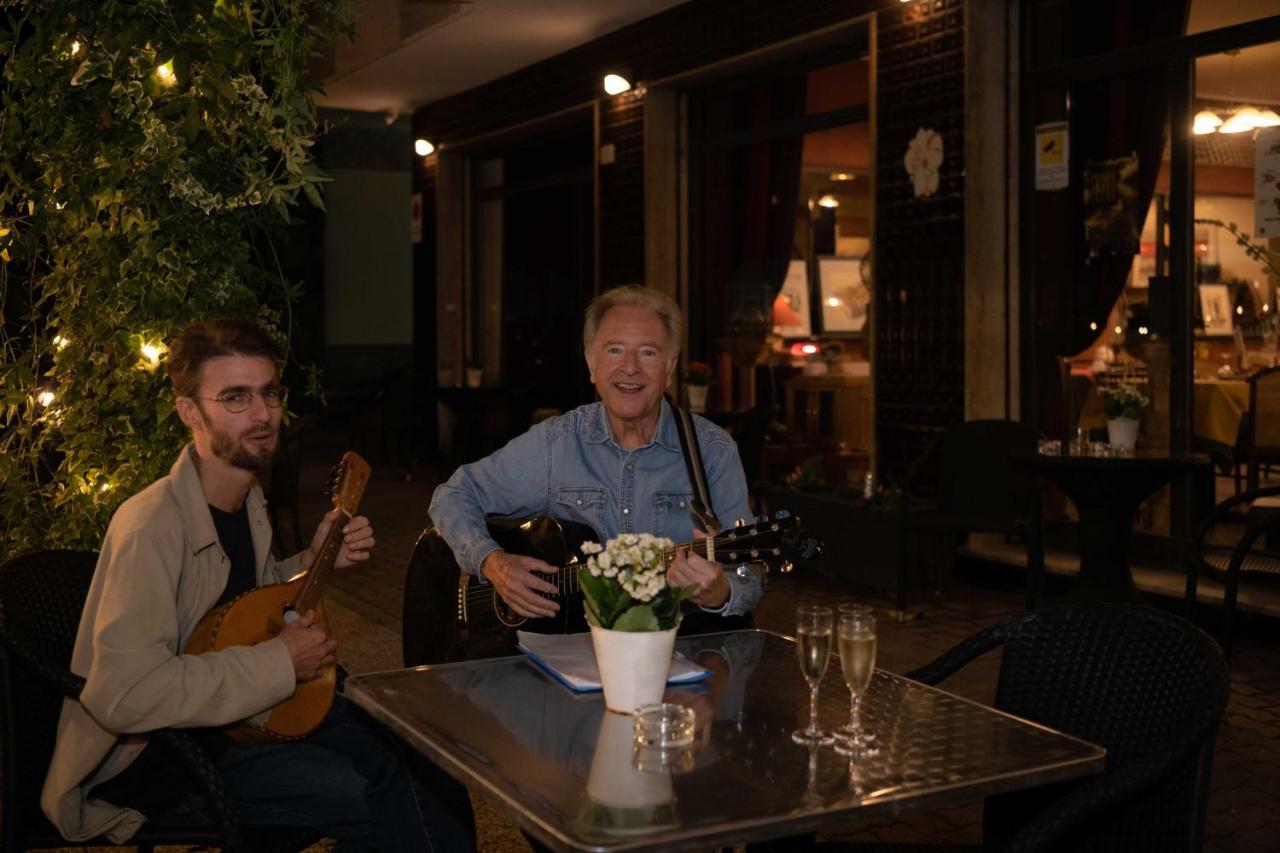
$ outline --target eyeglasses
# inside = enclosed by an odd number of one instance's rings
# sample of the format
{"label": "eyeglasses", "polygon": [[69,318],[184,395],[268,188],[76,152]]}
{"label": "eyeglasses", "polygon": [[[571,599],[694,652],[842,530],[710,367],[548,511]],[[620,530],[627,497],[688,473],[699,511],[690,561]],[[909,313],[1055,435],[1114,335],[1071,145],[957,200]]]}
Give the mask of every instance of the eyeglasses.
{"label": "eyeglasses", "polygon": [[260,396],[266,406],[273,409],[281,407],[287,399],[288,389],[283,386],[268,386],[260,391],[242,390],[227,392],[216,397],[192,397],[192,399],[214,401],[221,403],[228,413],[237,414],[245,412],[250,406],[255,395]]}

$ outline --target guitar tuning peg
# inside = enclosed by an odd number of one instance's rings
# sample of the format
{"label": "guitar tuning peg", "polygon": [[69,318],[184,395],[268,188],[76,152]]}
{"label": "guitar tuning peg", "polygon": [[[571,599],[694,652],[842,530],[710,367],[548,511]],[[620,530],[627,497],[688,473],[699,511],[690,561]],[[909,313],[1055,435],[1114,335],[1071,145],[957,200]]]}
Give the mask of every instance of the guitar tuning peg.
{"label": "guitar tuning peg", "polygon": [[774,513],[774,520],[783,520],[791,517],[791,513],[786,510],[780,510]]}
{"label": "guitar tuning peg", "polygon": [[768,523],[770,519],[768,514],[762,514],[757,516],[755,520],[756,524],[763,524]]}
{"label": "guitar tuning peg", "polygon": [[749,523],[747,519],[743,518],[737,518],[734,522],[734,527],[739,528],[747,527]]}

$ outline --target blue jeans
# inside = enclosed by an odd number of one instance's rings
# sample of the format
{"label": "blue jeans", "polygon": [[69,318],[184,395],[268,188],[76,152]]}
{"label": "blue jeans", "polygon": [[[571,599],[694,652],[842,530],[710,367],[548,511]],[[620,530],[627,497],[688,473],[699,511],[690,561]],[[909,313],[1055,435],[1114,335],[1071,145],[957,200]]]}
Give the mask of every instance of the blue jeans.
{"label": "blue jeans", "polygon": [[[324,724],[305,740],[278,744],[233,745],[216,760],[236,808],[237,818],[244,824],[312,827],[336,841],[336,851],[432,851],[438,853],[475,850],[475,831],[467,789],[396,740],[339,696]],[[155,819],[156,824],[187,819],[193,814],[206,816],[202,799],[196,793]]]}

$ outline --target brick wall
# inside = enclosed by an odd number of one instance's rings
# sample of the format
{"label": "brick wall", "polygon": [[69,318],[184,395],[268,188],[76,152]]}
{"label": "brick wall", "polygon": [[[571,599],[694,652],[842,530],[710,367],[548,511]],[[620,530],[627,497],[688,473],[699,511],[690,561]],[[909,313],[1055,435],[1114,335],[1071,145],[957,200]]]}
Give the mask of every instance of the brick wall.
{"label": "brick wall", "polygon": [[[877,200],[875,244],[877,248],[877,439],[883,465],[900,474],[938,428],[964,419],[963,206],[964,0],[774,0],[695,0],[480,87],[426,106],[414,115],[414,132],[445,147],[596,100],[600,143],[615,145],[615,162],[600,169],[599,269],[601,286],[643,280],[643,102],[630,93],[612,99],[600,95],[600,78],[610,68],[629,68],[637,81],[657,80],[828,27],[877,9],[879,52]],[[932,198],[916,200],[901,161],[907,145],[919,126],[936,129],[944,138],[945,153],[940,190]]]}

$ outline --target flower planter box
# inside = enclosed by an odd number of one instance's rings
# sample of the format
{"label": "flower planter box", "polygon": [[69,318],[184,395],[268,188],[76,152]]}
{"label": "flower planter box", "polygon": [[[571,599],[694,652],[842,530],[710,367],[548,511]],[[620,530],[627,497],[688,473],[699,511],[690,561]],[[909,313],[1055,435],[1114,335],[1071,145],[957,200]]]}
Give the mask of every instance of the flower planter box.
{"label": "flower planter box", "polygon": [[835,579],[874,587],[894,597],[899,613],[905,612],[907,594],[938,588],[945,573],[949,573],[956,542],[953,535],[923,528],[919,523],[929,514],[925,510],[893,508],[862,503],[842,498],[799,492],[767,485],[762,495],[769,512],[786,510],[799,517],[810,535],[823,541],[823,553],[802,570],[815,570]]}

